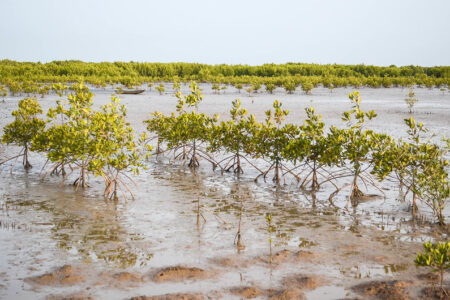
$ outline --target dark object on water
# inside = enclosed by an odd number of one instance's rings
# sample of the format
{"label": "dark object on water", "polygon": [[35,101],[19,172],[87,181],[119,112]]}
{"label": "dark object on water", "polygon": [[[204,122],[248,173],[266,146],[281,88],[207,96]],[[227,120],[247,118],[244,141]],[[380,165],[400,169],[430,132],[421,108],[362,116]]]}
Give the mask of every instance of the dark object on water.
{"label": "dark object on water", "polygon": [[118,94],[139,94],[144,92],[145,91],[144,89],[140,90],[123,90],[117,89],[116,92]]}

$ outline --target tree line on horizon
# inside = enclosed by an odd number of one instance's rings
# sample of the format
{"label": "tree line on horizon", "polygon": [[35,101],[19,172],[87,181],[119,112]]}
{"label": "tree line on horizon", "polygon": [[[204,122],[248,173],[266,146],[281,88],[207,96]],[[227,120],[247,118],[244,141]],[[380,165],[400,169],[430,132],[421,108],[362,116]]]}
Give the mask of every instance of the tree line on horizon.
{"label": "tree line on horizon", "polygon": [[252,65],[228,65],[224,64],[212,65],[196,63],[155,63],[133,62],[103,62],[95,63],[72,60],[66,61],[55,61],[47,63],[35,62],[20,62],[9,60],[0,60],[0,83],[8,88],[12,94],[33,91],[37,94],[41,92],[45,94],[45,86],[50,83],[57,83],[84,82],[99,87],[105,87],[109,85],[122,85],[129,88],[140,86],[146,83],[161,82],[182,82],[186,83],[191,81],[226,84],[237,86],[241,85],[287,87],[309,86],[308,91],[320,85],[330,89],[351,86],[357,88],[365,86],[376,88],[383,87],[387,88],[400,86],[405,87],[415,85],[427,87],[445,87],[450,85],[450,66],[423,67],[419,66],[387,66],[326,64],[328,65],[297,63]]}

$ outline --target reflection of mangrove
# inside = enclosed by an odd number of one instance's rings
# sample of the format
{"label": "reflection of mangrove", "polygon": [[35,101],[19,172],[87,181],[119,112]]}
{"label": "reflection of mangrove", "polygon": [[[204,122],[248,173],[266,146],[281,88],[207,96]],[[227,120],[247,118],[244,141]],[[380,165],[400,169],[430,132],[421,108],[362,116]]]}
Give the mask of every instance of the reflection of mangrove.
{"label": "reflection of mangrove", "polygon": [[[144,239],[139,234],[127,232],[121,223],[121,218],[120,211],[113,204],[105,203],[105,207],[98,203],[94,203],[99,207],[89,206],[82,206],[81,211],[91,211],[86,215],[76,212],[80,210],[79,206],[71,210],[64,206],[64,210],[56,207],[54,202],[50,200],[44,201],[22,200],[8,200],[7,204],[18,207],[30,207],[38,211],[48,212],[52,218],[51,236],[57,243],[58,247],[70,252],[75,251],[86,262],[90,262],[98,260],[124,268],[138,265],[143,266],[152,258],[153,254],[148,252],[145,248],[139,249],[139,241]],[[77,205],[93,205],[85,201],[77,199]]]}

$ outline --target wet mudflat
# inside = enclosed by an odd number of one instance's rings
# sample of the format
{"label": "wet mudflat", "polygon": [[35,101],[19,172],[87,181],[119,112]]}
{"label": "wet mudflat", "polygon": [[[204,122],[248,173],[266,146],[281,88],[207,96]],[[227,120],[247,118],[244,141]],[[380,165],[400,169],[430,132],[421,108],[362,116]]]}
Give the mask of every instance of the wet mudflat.
{"label": "wet mudflat", "polygon": [[[237,299],[245,298],[269,299],[405,299],[424,298],[423,289],[431,286],[434,278],[424,269],[414,267],[414,257],[422,248],[422,241],[448,239],[448,229],[433,225],[431,212],[424,206],[420,206],[421,217],[413,224],[407,203],[398,202],[399,190],[395,183],[387,181],[382,184],[384,195],[372,188],[367,193],[379,195],[368,198],[355,208],[345,208],[349,191],[341,191],[330,204],[329,196],[333,189],[324,188],[315,194],[302,192],[289,177],[281,187],[275,186],[271,180],[254,182],[257,173],[248,166],[240,178],[214,170],[205,162],[197,172],[168,165],[166,157],[152,158],[148,163],[148,169],[136,178],[136,201],[105,201],[102,195],[103,185],[100,178],[90,178],[90,187],[76,192],[69,183],[60,186],[61,178],[48,176],[43,181],[41,171],[46,159],[38,154],[31,154],[32,169],[26,174],[19,164],[10,171],[10,165],[0,166],[0,299],[62,299],[67,297],[93,299]],[[287,95],[280,89],[272,95],[260,93],[249,96],[243,92],[239,94],[230,88],[222,95],[213,94],[209,85],[203,85],[205,97],[200,106],[200,112],[221,114],[221,119],[226,119],[233,99],[240,97],[244,107],[261,120],[274,99],[279,99],[290,113],[286,121],[300,123],[305,119],[304,108],[312,105],[328,125],[341,125],[340,114],[351,107],[347,95],[352,89],[314,89],[311,95],[298,94]],[[368,125],[374,129],[398,137],[406,135],[403,120],[409,116],[404,100],[407,89],[365,89],[360,89],[364,109],[375,109],[379,116]],[[439,135],[450,135],[450,93],[419,88],[414,91],[419,99],[414,117]],[[128,117],[137,132],[144,131],[143,121],[153,110],[169,113],[175,110],[176,98],[170,93],[161,96],[153,91],[138,95],[121,95],[122,102],[128,106]],[[21,97],[7,97],[6,103],[0,103],[0,127],[11,121],[10,114]],[[108,102],[112,90],[94,89],[96,106]],[[239,250],[235,241],[242,206],[242,246]],[[54,105],[57,96],[49,95],[39,101],[45,110]],[[265,216],[269,212],[273,218],[273,232],[269,232]],[[1,158],[15,152],[14,147],[0,149]],[[197,208],[199,200],[202,214],[201,224],[197,227]],[[266,162],[256,161],[262,168]]]}

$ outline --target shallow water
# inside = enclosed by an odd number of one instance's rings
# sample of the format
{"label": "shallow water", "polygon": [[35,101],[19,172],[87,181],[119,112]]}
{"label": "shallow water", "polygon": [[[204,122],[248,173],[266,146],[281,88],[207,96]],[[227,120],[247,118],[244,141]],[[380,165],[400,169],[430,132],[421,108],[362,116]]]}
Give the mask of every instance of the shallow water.
{"label": "shallow water", "polygon": [[[334,198],[334,207],[327,199],[333,189],[326,187],[315,195],[301,192],[289,177],[284,186],[276,187],[271,180],[254,182],[257,173],[247,165],[244,175],[239,178],[213,170],[205,161],[196,173],[167,164],[167,158],[152,158],[148,163],[148,169],[136,178],[136,200],[104,201],[102,182],[99,178],[90,178],[90,187],[76,192],[70,184],[60,185],[60,178],[50,176],[42,181],[40,173],[45,161],[43,155],[31,154],[33,168],[26,174],[19,164],[14,167],[10,176],[10,165],[0,166],[0,299],[25,299],[67,295],[91,296],[96,299],[123,299],[143,295],[147,296],[174,293],[201,293],[215,298],[232,299],[241,297],[231,291],[237,287],[253,287],[263,291],[284,289],[290,277],[301,275],[319,278],[320,286],[302,291],[310,299],[336,299],[355,296],[350,287],[368,280],[381,279],[413,280],[418,287],[426,285],[416,275],[426,272],[413,266],[415,254],[421,250],[421,241],[446,239],[448,232],[427,222],[433,218],[425,206],[420,206],[423,222],[412,223],[406,204],[398,203],[398,188],[394,182],[383,182],[384,196],[374,189],[368,191],[381,196],[364,202],[356,208],[346,209],[348,191],[344,190]],[[218,113],[226,120],[232,99],[240,97],[243,105],[260,119],[276,98],[291,112],[286,121],[300,123],[305,117],[304,108],[313,105],[328,125],[340,125],[340,114],[351,107],[347,96],[351,89],[335,89],[331,94],[327,89],[317,88],[309,95],[285,95],[281,89],[270,95],[259,93],[250,97],[245,93],[239,94],[231,87],[222,95],[213,94],[209,85],[201,85],[206,94],[199,110],[210,114]],[[371,89],[360,89],[364,109],[375,109],[378,116],[369,127],[399,137],[406,135],[402,119],[409,117],[404,101],[407,89]],[[450,93],[419,88],[414,91],[419,99],[414,117],[439,135],[450,135]],[[122,101],[128,108],[128,118],[138,133],[144,129],[142,122],[150,112],[157,110],[167,113],[175,110],[176,99],[171,92],[160,96],[154,90],[140,95],[121,95]],[[206,276],[160,282],[154,279],[154,273],[165,267],[180,266],[201,268],[207,272]],[[83,279],[67,284],[61,281],[39,284],[34,278],[52,272],[68,263],[76,269],[75,274]],[[21,97],[7,97],[6,103],[0,103],[0,127],[13,120],[10,114]],[[243,206],[242,223],[242,239],[245,249],[238,251],[235,242],[242,202]],[[112,91],[94,89],[96,106],[106,103]],[[56,96],[51,95],[39,100],[44,109],[54,105]],[[265,216],[272,213],[274,232],[269,234]],[[15,147],[0,148],[0,157],[14,153]],[[205,219],[197,226],[197,200]],[[272,247],[273,258],[271,265],[269,237],[273,240]],[[258,297],[265,300],[269,292],[263,292]],[[129,272],[132,276],[119,276],[123,272]],[[261,168],[266,164],[262,161],[256,161]]]}

